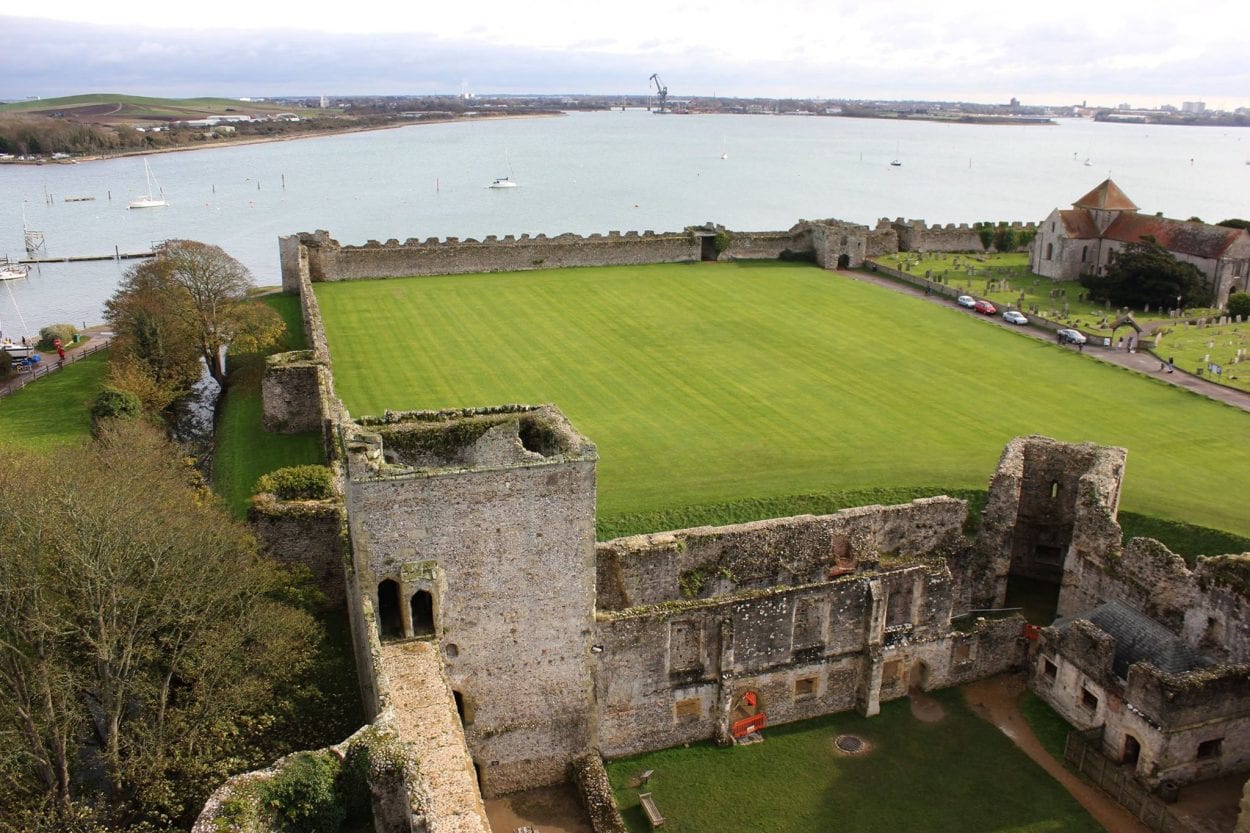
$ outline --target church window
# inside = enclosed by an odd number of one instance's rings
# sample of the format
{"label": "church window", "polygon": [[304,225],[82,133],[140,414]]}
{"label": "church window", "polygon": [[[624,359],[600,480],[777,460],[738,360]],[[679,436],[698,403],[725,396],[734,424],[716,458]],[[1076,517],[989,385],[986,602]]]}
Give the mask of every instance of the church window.
{"label": "church window", "polygon": [[1083,246],[1082,251],[1081,258],[1081,262],[1084,263],[1087,261],[1088,250],[1088,246]]}
{"label": "church window", "polygon": [[1045,260],[1051,260],[1053,256],[1053,243],[1048,243],[1046,248]]}

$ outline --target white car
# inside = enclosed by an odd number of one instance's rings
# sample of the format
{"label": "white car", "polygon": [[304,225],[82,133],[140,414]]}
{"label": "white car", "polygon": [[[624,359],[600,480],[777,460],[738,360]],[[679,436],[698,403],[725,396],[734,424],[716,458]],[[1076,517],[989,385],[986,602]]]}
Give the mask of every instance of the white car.
{"label": "white car", "polygon": [[1085,344],[1087,340],[1085,335],[1075,329],[1065,328],[1057,330],[1057,337],[1060,342],[1070,343],[1080,345]]}
{"label": "white car", "polygon": [[966,295],[959,295],[956,302],[961,306],[971,308],[975,306],[976,301],[972,296]]}
{"label": "white car", "polygon": [[1005,321],[1012,324],[1020,325],[1024,325],[1028,323],[1028,318],[1017,310],[1007,310],[1003,312],[1002,316]]}

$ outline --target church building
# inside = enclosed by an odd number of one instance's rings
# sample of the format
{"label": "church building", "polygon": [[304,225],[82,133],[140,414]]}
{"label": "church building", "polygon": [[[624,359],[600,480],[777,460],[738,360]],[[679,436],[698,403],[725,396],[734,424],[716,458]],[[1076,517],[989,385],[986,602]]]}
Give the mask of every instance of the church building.
{"label": "church building", "polygon": [[1040,226],[1030,251],[1030,267],[1034,273],[1057,280],[1076,280],[1086,273],[1101,274],[1109,264],[1112,253],[1150,236],[1179,260],[1194,264],[1204,275],[1217,306],[1224,306],[1231,291],[1246,291],[1250,273],[1250,232],[1193,221],[1172,220],[1161,216],[1140,214],[1138,208],[1112,180],[1107,179],[1076,202],[1070,210],[1054,209]]}

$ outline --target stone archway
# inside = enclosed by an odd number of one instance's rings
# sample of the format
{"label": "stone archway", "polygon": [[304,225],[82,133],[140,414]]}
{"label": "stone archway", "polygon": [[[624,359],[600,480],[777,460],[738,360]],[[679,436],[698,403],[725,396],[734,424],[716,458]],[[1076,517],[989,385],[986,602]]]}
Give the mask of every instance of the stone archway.
{"label": "stone archway", "polygon": [[1143,329],[1135,320],[1131,313],[1119,316],[1111,325],[1111,344],[1119,349],[1123,336],[1117,336],[1117,331],[1124,327],[1131,328],[1134,332],[1127,337],[1128,344],[1134,349],[1140,344]]}

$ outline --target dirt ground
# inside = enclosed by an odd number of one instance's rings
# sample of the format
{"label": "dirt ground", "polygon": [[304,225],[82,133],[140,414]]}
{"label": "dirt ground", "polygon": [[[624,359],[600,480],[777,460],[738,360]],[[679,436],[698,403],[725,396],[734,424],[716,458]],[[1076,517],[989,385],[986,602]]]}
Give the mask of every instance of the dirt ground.
{"label": "dirt ground", "polygon": [[[975,712],[998,727],[1024,752],[1053,776],[1111,833],[1150,833],[1148,828],[1102,791],[1086,783],[1064,767],[1044,749],[1019,711],[1017,704],[1024,690],[1024,681],[1019,675],[1001,675],[964,686],[965,696]],[[1179,801],[1173,807],[1174,811],[1208,833],[1231,833],[1235,827],[1241,791],[1247,778],[1243,774],[1182,788]]]}
{"label": "dirt ground", "polygon": [[529,826],[542,833],[593,833],[589,820],[577,797],[576,788],[569,784],[521,792],[485,801],[486,811],[492,830],[496,833],[511,833],[522,826]]}

